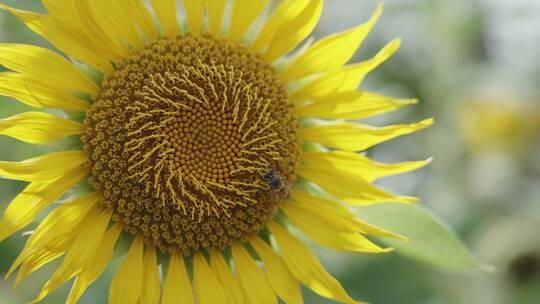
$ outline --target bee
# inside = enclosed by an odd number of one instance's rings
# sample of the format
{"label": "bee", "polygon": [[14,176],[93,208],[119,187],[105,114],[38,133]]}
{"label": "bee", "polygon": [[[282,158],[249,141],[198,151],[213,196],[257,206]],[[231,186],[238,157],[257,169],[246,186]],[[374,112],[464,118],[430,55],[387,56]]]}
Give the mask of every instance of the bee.
{"label": "bee", "polygon": [[285,198],[289,197],[289,188],[287,184],[287,182],[284,177],[279,174],[275,169],[276,168],[271,168],[262,176],[263,180],[265,180],[268,184],[269,189],[274,193],[278,195],[281,198]]}

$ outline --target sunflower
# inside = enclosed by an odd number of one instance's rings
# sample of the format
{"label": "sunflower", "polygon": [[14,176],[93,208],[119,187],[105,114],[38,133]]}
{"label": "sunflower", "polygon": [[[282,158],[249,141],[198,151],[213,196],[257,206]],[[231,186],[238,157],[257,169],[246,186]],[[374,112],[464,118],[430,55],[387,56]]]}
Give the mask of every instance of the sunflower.
{"label": "sunflower", "polygon": [[63,55],[32,45],[0,44],[0,64],[10,71],[0,73],[0,93],[36,108],[56,110],[27,112],[0,120],[0,134],[32,144],[51,144],[64,150],[17,162],[0,162],[0,176],[30,183],[9,205],[0,221],[0,240],[4,240],[33,222],[44,210],[51,210],[37,225],[7,275],[18,269],[16,284],[51,261],[61,258],[61,262],[34,301],[38,302],[66,282],[74,281],[66,303],[76,303],[87,289],[105,270],[115,251],[126,253],[109,289],[109,303],[257,303],[302,303],[300,284],[329,299],[345,303],[356,303],[325,269],[292,228],[321,245],[339,251],[376,253],[390,251],[371,242],[366,236],[401,237],[357,219],[348,207],[390,201],[409,203],[417,199],[394,195],[370,184],[375,179],[424,167],[428,161],[387,164],[374,162],[360,152],[382,142],[430,126],[431,119],[412,124],[375,127],[353,121],[414,104],[415,100],[396,99],[357,89],[364,77],[398,50],[400,40],[392,40],[370,60],[346,65],[380,16],[383,5],[379,5],[366,23],[311,43],[305,41],[315,27],[322,12],[323,0],[285,0],[280,2],[244,0],[148,0],[42,0],[47,13],[41,14],[2,6],[51,43]]}

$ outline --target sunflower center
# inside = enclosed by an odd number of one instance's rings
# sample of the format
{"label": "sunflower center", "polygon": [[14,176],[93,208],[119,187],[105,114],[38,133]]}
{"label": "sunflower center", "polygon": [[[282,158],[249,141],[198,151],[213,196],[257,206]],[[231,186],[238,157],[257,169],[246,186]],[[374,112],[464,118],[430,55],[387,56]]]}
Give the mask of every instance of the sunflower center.
{"label": "sunflower center", "polygon": [[288,101],[286,89],[276,76],[274,70],[246,48],[207,36],[182,35],[175,38],[165,38],[148,43],[146,47],[133,53],[114,73],[105,77],[101,94],[96,99],[86,118],[87,131],[83,139],[91,167],[91,185],[103,194],[103,203],[113,211],[115,220],[120,221],[129,232],[143,236],[147,243],[158,246],[164,251],[182,251],[186,256],[201,248],[223,249],[236,240],[243,240],[259,231],[274,214],[287,186],[294,178],[294,169],[298,156],[297,124]]}

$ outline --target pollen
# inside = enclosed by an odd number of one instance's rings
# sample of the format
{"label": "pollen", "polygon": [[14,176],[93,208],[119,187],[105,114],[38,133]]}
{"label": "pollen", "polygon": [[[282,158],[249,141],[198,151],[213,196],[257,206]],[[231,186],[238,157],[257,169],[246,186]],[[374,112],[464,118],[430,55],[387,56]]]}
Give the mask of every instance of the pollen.
{"label": "pollen", "polygon": [[150,42],[144,48],[137,50],[104,79],[100,95],[96,97],[85,121],[87,131],[83,138],[91,169],[90,184],[103,194],[103,204],[113,211],[113,219],[122,223],[125,230],[143,237],[148,244],[152,244],[167,252],[179,251],[188,256],[203,248],[222,250],[236,240],[245,240],[252,235],[258,233],[275,213],[282,199],[262,176],[273,169],[289,184],[294,182],[294,170],[299,154],[298,127],[285,87],[278,78],[274,69],[245,47],[208,36],[194,36],[187,34],[172,38],[164,38]]}

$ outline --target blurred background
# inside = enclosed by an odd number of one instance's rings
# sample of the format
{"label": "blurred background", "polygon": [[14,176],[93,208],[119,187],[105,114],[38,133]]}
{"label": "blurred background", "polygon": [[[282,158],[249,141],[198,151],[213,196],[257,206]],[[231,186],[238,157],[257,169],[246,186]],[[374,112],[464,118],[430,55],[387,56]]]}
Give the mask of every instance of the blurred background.
{"label": "blurred background", "polygon": [[[540,65],[540,0],[387,0],[385,4],[385,13],[353,61],[367,59],[394,37],[401,37],[403,41],[400,51],[367,78],[361,87],[398,98],[419,98],[420,104],[367,120],[376,125],[417,121],[427,117],[436,117],[435,126],[413,135],[393,140],[369,151],[370,156],[386,163],[435,157],[431,166],[416,172],[381,180],[380,184],[402,194],[419,196],[424,207],[450,226],[482,264],[495,267],[490,271],[440,268],[431,263],[401,255],[397,252],[381,255],[352,255],[323,250],[317,252],[331,273],[335,274],[354,298],[378,304],[411,303],[441,304],[452,303],[539,303],[540,293],[540,152]],[[346,29],[366,21],[377,4],[376,0],[332,0],[326,2],[322,19],[313,36],[318,37]],[[0,282],[0,303],[23,303],[33,298],[51,271],[50,266],[30,277],[15,293],[11,291],[12,279]],[[0,42],[28,43],[49,46],[46,42],[29,31],[15,18],[4,12],[0,12]],[[43,149],[20,143],[0,136],[0,160],[17,161],[43,153]],[[19,233],[0,244],[0,273],[5,273],[23,246],[25,237]],[[81,303],[106,303],[108,284],[113,273],[109,272],[89,290]],[[25,185],[3,179],[0,183],[0,212]],[[13,100],[0,97],[0,117],[6,117],[27,109]],[[1,1],[6,4],[42,12],[40,1],[24,0]],[[69,285],[52,294],[44,303],[63,303],[69,289]],[[305,303],[331,303],[306,292]]]}

